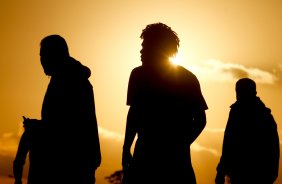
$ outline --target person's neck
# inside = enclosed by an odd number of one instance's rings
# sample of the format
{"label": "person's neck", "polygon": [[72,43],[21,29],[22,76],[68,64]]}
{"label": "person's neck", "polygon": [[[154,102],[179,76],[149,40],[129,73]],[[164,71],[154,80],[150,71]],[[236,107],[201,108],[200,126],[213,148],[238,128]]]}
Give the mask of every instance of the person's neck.
{"label": "person's neck", "polygon": [[142,62],[142,66],[147,67],[154,68],[167,67],[170,63],[169,59],[167,58],[164,58],[160,59],[154,59],[148,60],[144,62]]}

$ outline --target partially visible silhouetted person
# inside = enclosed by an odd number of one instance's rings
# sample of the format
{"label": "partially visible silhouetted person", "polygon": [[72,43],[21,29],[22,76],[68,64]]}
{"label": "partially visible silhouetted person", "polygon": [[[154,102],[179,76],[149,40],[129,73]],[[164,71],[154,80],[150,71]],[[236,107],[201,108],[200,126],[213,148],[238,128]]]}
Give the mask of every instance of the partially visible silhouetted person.
{"label": "partially visible silhouetted person", "polygon": [[277,131],[277,126],[269,108],[267,108],[257,95],[256,87],[256,83],[252,80],[248,78],[242,78],[236,82],[236,95],[237,101],[231,105],[231,109],[225,131],[221,158],[217,168],[217,175],[215,180],[217,184],[224,184],[224,176],[229,176],[232,184],[247,184],[251,183],[268,184],[272,184],[278,176],[279,160],[280,151],[279,144],[279,139]]}
{"label": "partially visible silhouetted person", "polygon": [[[178,183],[187,183],[192,184],[196,182],[190,156],[190,146],[203,130],[206,124],[206,117],[205,112],[207,105],[202,95],[199,82],[194,74],[180,66],[172,65],[169,59],[177,53],[179,45],[179,39],[176,33],[169,27],[162,23],[149,24],[141,33],[142,44],[141,57],[142,65],[133,69],[130,76],[127,97],[127,103],[130,107],[128,112],[122,160],[124,175],[123,183],[135,184]],[[130,151],[133,141],[136,135],[138,136],[133,156]]]}
{"label": "partially visible silhouetted person", "polygon": [[23,120],[24,127],[24,131],[21,137],[19,144],[18,149],[13,165],[13,169],[15,181],[15,184],[22,184],[22,177],[23,169],[26,159],[28,152],[29,154],[29,163],[28,180],[28,184],[38,183],[42,183],[42,177],[43,179],[45,173],[43,173],[45,168],[44,159],[46,158],[41,158],[45,155],[44,150],[44,144],[42,141],[42,136],[44,136],[44,125],[40,120],[25,118],[24,116],[24,122]]}

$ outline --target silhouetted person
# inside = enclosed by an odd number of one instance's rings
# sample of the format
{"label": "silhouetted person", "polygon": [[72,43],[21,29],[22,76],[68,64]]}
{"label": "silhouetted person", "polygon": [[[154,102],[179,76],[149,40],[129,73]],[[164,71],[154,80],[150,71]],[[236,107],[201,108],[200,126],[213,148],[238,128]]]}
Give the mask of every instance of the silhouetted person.
{"label": "silhouetted person", "polygon": [[41,183],[42,178],[44,175],[43,171],[45,166],[44,162],[44,158],[41,157],[45,154],[44,151],[44,144],[42,141],[42,136],[44,136],[44,124],[39,120],[32,119],[26,118],[24,116],[24,122],[23,120],[24,127],[24,131],[21,137],[19,144],[18,149],[13,165],[13,169],[15,181],[15,184],[22,184],[22,177],[23,169],[28,152],[29,154],[29,162],[30,162],[28,174],[28,184],[39,183]]}
{"label": "silhouetted person", "polygon": [[[206,117],[205,112],[207,106],[200,89],[200,85],[195,75],[181,66],[172,65],[168,59],[176,54],[179,46],[179,39],[177,35],[171,28],[164,24],[160,23],[147,25],[140,36],[143,40],[141,54],[142,65],[133,69],[130,76],[127,97],[127,105],[130,106],[127,119],[122,161],[124,173],[124,183],[134,184],[179,183],[187,183],[191,184],[196,183],[195,177],[191,162],[190,153],[190,146],[202,131],[206,124]],[[130,152],[131,147],[136,134],[138,136],[134,151],[133,158]]]}
{"label": "silhouetted person", "polygon": [[237,101],[231,105],[231,109],[225,131],[221,158],[217,168],[217,175],[215,180],[217,184],[223,184],[226,174],[230,177],[232,184],[247,184],[251,183],[268,184],[272,184],[276,179],[278,175],[279,161],[279,140],[277,130],[277,126],[269,108],[265,107],[264,103],[256,95],[256,85],[254,81],[248,78],[242,78],[236,82],[236,95]]}
{"label": "silhouetted person", "polygon": [[60,183],[91,184],[95,183],[95,171],[100,164],[101,160],[100,148],[97,123],[95,111],[95,106],[93,90],[92,86],[88,79],[91,74],[91,70],[69,55],[68,47],[66,42],[60,35],[51,35],[46,37],[41,41],[40,58],[45,74],[51,77],[42,107],[42,119],[48,126],[49,135],[48,139],[50,144],[48,153],[51,159],[49,160],[51,164],[50,171],[51,183]]}
{"label": "silhouetted person", "polygon": [[51,77],[42,107],[42,117],[41,121],[44,125],[43,132],[41,138],[43,150],[39,155],[35,153],[29,157],[31,161],[35,157],[41,158],[41,165],[43,175],[40,175],[41,182],[34,182],[37,184],[64,184],[91,184],[95,183],[95,171],[100,164],[101,160],[100,148],[97,123],[95,111],[94,95],[92,86],[88,79],[91,74],[90,69],[80,63],[69,55],[68,47],[66,41],[60,35],[50,35],[41,40],[40,57],[41,63],[44,70],[45,74]]}

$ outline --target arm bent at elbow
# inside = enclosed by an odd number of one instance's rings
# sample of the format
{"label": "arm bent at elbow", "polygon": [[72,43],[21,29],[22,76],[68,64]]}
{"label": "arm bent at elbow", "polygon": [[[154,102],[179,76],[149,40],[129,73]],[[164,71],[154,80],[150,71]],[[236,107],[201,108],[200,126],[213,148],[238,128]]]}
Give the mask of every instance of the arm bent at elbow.
{"label": "arm bent at elbow", "polygon": [[129,166],[132,160],[132,156],[130,152],[130,149],[134,140],[135,136],[137,132],[136,127],[136,108],[132,107],[130,107],[127,118],[127,122],[126,127],[125,136],[123,148],[122,161],[122,165],[124,168]]}
{"label": "arm bent at elbow", "polygon": [[190,144],[192,144],[197,138],[201,133],[206,125],[206,117],[205,110],[200,110],[196,112],[195,113],[193,121],[193,125],[191,134],[190,139]]}

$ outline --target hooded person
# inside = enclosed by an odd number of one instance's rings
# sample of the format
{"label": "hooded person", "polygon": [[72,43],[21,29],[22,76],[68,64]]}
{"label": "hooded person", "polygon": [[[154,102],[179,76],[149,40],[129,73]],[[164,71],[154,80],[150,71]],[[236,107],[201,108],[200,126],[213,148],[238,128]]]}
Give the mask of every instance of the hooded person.
{"label": "hooded person", "polygon": [[95,183],[95,171],[99,166],[101,162],[101,157],[97,123],[93,90],[92,86],[88,79],[91,74],[90,69],[71,57],[70,57],[67,44],[64,38],[58,35],[51,35],[42,39],[40,46],[40,60],[45,74],[51,78],[44,99],[42,107],[42,119],[40,120],[44,125],[40,142],[44,150],[41,149],[40,156],[43,160],[40,170],[42,174],[35,183],[39,183],[43,184],[47,183],[60,184],[64,183],[73,184],[91,184]]}
{"label": "hooded person", "polygon": [[72,183],[91,184],[95,183],[95,171],[100,164],[101,160],[97,121],[95,111],[95,106],[93,88],[88,79],[91,74],[90,69],[80,63],[80,62],[69,56],[68,48],[65,40],[60,35],[51,35],[44,38],[41,42],[41,47],[40,51],[41,61],[45,74],[51,76],[51,78],[44,100],[42,108],[42,119],[48,126],[48,142],[50,161],[49,163],[54,163],[49,168],[52,176],[54,176],[52,182],[56,181],[59,183]]}
{"label": "hooded person", "polygon": [[231,105],[231,109],[225,131],[221,158],[217,168],[217,175],[215,180],[217,184],[223,184],[225,175],[230,177],[232,184],[253,183],[258,183],[269,184],[274,182],[278,176],[279,160],[280,151],[279,144],[279,140],[276,123],[271,113],[271,110],[265,106],[261,99],[257,96],[256,85],[254,81],[248,78],[242,78],[236,82],[236,95],[237,101]]}

